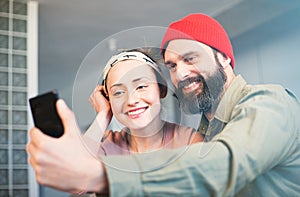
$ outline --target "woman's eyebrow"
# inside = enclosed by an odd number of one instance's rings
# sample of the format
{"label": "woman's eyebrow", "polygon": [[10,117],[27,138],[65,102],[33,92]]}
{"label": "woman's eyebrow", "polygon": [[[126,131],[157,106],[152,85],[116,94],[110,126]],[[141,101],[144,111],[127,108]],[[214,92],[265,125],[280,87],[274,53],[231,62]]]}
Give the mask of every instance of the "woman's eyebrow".
{"label": "woman's eyebrow", "polygon": [[119,87],[124,85],[121,83],[117,83],[112,85],[111,85],[109,89],[112,89],[114,87]]}
{"label": "woman's eyebrow", "polygon": [[133,79],[132,82],[137,82],[142,80],[144,78],[141,77],[139,78]]}
{"label": "woman's eyebrow", "polygon": [[[140,78],[136,78],[131,81],[134,83],[139,82],[144,80],[148,81],[150,79],[147,77],[138,77]],[[116,83],[112,85],[111,85],[109,89],[112,89],[114,87],[119,87],[125,85],[122,83]]]}
{"label": "woman's eyebrow", "polygon": [[142,83],[145,82],[145,83],[154,81],[157,82],[157,80],[155,79],[150,78],[152,77],[147,76],[143,76],[132,80],[132,83],[137,83],[138,82]]}
{"label": "woman's eyebrow", "polygon": [[[125,85],[122,83],[116,83],[112,85],[111,84],[110,89],[114,87],[119,87]],[[141,77],[139,78],[133,79],[132,82],[137,82],[142,80],[144,78]]]}

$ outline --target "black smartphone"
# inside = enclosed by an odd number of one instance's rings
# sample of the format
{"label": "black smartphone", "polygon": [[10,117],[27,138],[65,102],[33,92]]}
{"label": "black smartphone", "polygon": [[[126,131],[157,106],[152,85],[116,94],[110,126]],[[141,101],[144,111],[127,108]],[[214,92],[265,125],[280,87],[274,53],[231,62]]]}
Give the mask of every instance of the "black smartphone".
{"label": "black smartphone", "polygon": [[45,93],[29,99],[30,106],[35,126],[41,130],[44,133],[48,135],[53,137],[58,138],[62,136],[64,132],[63,125],[60,118],[59,117],[56,108],[56,101],[59,99],[58,94],[56,90],[52,90],[52,91]]}

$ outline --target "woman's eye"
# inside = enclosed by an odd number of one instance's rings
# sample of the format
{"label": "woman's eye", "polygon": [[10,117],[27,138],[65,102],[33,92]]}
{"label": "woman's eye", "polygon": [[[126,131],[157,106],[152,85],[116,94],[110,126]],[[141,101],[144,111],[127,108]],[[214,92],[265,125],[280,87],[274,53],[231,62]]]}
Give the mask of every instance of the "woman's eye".
{"label": "woman's eye", "polygon": [[145,85],[139,85],[137,88],[137,90],[141,90],[147,88],[148,86],[144,84]]}
{"label": "woman's eye", "polygon": [[115,91],[113,92],[113,96],[119,96],[123,94],[125,92],[123,91],[119,90],[121,91]]}

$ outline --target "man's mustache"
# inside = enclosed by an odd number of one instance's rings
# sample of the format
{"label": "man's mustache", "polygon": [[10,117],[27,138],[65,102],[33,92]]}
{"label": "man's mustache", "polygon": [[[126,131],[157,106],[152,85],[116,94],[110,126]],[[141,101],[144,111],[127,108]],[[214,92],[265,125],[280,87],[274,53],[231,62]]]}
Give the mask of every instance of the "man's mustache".
{"label": "man's mustache", "polygon": [[201,82],[205,82],[204,78],[202,77],[204,76],[199,75],[196,77],[191,77],[179,82],[178,85],[178,89],[180,89],[184,88],[184,87],[189,85],[190,84],[194,82],[198,82],[196,83],[203,81]]}

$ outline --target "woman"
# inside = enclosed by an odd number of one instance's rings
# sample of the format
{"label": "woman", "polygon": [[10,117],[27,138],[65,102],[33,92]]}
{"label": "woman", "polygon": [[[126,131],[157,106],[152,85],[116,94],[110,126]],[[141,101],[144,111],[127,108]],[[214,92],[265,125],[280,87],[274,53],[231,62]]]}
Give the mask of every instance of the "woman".
{"label": "woman", "polygon": [[111,112],[119,122],[125,126],[121,131],[116,131],[108,130],[99,135],[99,129],[93,124],[90,129],[86,132],[85,136],[97,136],[102,138],[97,155],[125,154],[129,154],[146,152],[164,148],[177,148],[201,141],[203,141],[202,136],[194,130],[194,129],[167,122],[161,119],[160,114],[162,108],[160,100],[167,95],[167,84],[157,64],[147,55],[147,51],[135,49],[115,55],[110,59],[104,69],[104,77],[103,86],[98,85],[90,97],[90,103],[98,113],[96,120],[98,126],[103,132],[111,119]]}

